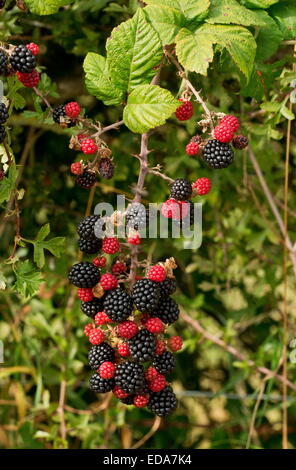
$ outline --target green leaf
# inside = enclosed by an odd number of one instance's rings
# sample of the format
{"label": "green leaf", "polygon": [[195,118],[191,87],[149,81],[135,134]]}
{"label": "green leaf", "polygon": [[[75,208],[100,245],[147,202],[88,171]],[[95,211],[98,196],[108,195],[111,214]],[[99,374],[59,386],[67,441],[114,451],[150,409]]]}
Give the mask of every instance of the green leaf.
{"label": "green leaf", "polygon": [[34,260],[39,268],[43,267],[45,263],[44,249],[49,251],[55,256],[59,258],[64,249],[65,239],[64,237],[57,237],[50,239],[52,240],[44,241],[44,240],[50,232],[50,228],[49,224],[45,224],[39,231],[37,235],[37,239],[34,241],[30,241],[34,247]]}
{"label": "green leaf", "polygon": [[296,35],[296,5],[294,1],[282,1],[278,4],[271,7],[269,11],[271,16],[273,17],[278,24],[279,27],[282,32],[284,40],[294,39]]}
{"label": "green leaf", "polygon": [[41,227],[37,235],[36,240],[41,241],[42,241],[49,235],[50,231],[50,224],[48,223]]}
{"label": "green leaf", "polygon": [[235,0],[212,0],[208,18],[207,18],[206,22],[213,24],[217,23],[222,24],[229,24],[231,23],[245,26],[256,25],[261,25],[264,21],[252,11],[242,6]]}
{"label": "green leaf", "polygon": [[123,92],[114,86],[110,78],[106,58],[98,54],[90,52],[85,58],[83,66],[86,74],[85,81],[88,92],[93,95],[98,99],[103,101],[107,105],[116,105],[120,104],[123,100]]}
{"label": "green leaf", "polygon": [[293,120],[295,119],[295,115],[294,114],[287,106],[283,104],[280,109],[281,114],[287,119],[289,120]]}
{"label": "green leaf", "polygon": [[240,92],[242,96],[246,96],[254,98],[258,101],[260,101],[269,88],[273,85],[275,78],[279,76],[281,73],[283,65],[283,62],[279,61],[273,64],[269,64],[257,63],[255,62],[253,71],[251,77],[249,81],[245,86],[241,88]]}
{"label": "green leaf", "polygon": [[254,8],[259,8],[266,9],[270,7],[272,5],[280,1],[278,0],[241,0],[241,3],[247,7]]}
{"label": "green leaf", "polygon": [[140,7],[133,18],[121,24],[117,27],[113,29],[111,36],[107,41],[106,50],[107,48],[107,58],[110,75],[112,80],[116,87],[123,91],[130,91],[140,85],[150,82],[156,71],[152,69],[160,63],[162,56],[162,45],[158,34],[146,20],[144,13]]}
{"label": "green leaf", "polygon": [[129,95],[127,105],[124,110],[123,117],[126,126],[132,131],[136,133],[144,133],[151,129],[161,125],[170,117],[180,104],[169,91],[156,85],[143,85],[138,87]]}
{"label": "green leaf", "polygon": [[25,298],[29,298],[36,294],[39,290],[39,287],[42,279],[41,274],[38,270],[36,270],[30,261],[28,260],[22,262],[18,262],[15,269],[16,281],[13,287],[13,289],[17,291]]}
{"label": "green leaf", "polygon": [[49,15],[55,13],[59,10],[60,7],[67,5],[73,2],[75,0],[26,0],[26,5],[32,13],[39,15]]}
{"label": "green leaf", "polygon": [[267,59],[277,51],[278,47],[283,40],[283,36],[275,21],[264,11],[255,11],[254,14],[261,18],[263,23],[258,32],[256,39],[257,45],[256,58],[255,60],[259,62],[264,61]]}
{"label": "green leaf", "polygon": [[194,33],[185,28],[180,31],[176,39],[176,53],[181,64],[187,69],[201,74],[206,75],[208,67],[213,58],[213,45],[217,44],[228,51],[234,62],[248,80],[251,74],[256,50],[256,43],[251,33],[246,28],[239,26],[217,25],[204,24]]}
{"label": "green leaf", "polygon": [[178,10],[183,14],[185,18],[189,19],[193,19],[193,18],[202,20],[206,17],[210,4],[210,0],[151,0],[145,0],[145,3],[149,5],[154,5],[167,6],[174,9]]}
{"label": "green leaf", "polygon": [[8,177],[4,177],[0,185],[0,204],[10,199],[11,193],[14,189],[17,176],[17,171],[15,163],[12,163],[9,168]]}
{"label": "green leaf", "polygon": [[159,35],[163,45],[167,45],[173,43],[177,34],[180,30],[185,24],[185,19],[181,12],[173,8],[166,6],[160,6],[152,5],[148,6],[144,9],[144,13]]}

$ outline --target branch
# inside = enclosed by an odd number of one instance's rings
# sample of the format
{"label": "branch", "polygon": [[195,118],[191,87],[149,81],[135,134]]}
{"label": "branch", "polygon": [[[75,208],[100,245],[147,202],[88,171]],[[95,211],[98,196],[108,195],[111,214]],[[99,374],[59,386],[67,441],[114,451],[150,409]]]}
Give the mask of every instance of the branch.
{"label": "branch", "polygon": [[290,388],[296,392],[296,385],[291,382],[281,375],[263,366],[257,366],[254,360],[249,359],[235,348],[233,346],[229,345],[219,338],[209,332],[203,328],[201,324],[196,320],[192,318],[186,313],[181,313],[181,317],[185,322],[189,324],[205,338],[222,348],[241,361],[245,362],[251,367],[255,367],[256,371],[270,378],[275,378],[282,383],[284,383]]}
{"label": "branch", "polygon": [[149,174],[153,174],[169,182],[170,184],[174,182],[174,179],[170,178],[170,177],[163,173],[158,170],[152,168],[148,168],[148,172]]}
{"label": "branch", "polygon": [[37,96],[39,96],[50,110],[51,112],[53,111],[52,107],[46,97],[42,94],[38,88],[34,87],[33,88],[33,89]]}

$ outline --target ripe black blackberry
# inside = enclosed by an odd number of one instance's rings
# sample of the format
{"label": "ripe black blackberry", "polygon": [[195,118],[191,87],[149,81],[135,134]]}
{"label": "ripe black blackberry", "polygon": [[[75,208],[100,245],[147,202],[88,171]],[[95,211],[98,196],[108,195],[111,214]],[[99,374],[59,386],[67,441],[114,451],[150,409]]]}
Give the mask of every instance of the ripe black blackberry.
{"label": "ripe black blackberry", "polygon": [[172,183],[171,188],[171,197],[179,201],[185,201],[185,200],[190,198],[192,194],[192,187],[191,182],[187,180],[182,178],[178,178]]}
{"label": "ripe black blackberry", "polygon": [[125,361],[117,365],[115,376],[115,382],[117,386],[118,386],[127,393],[135,393],[142,389],[144,385],[145,381],[144,373],[144,369],[142,365],[134,362],[129,361]]}
{"label": "ripe black blackberry", "polygon": [[4,139],[5,141],[6,135],[6,131],[4,126],[0,125],[0,144],[3,143]]}
{"label": "ripe black blackberry", "polygon": [[175,395],[171,387],[167,385],[162,391],[151,394],[149,399],[148,408],[157,415],[161,417],[167,416],[175,410],[177,406],[177,400]]}
{"label": "ripe black blackberry", "polygon": [[75,182],[81,187],[85,189],[89,189],[94,186],[94,185],[96,182],[96,177],[95,173],[85,170],[83,173],[75,178]]}
{"label": "ripe black blackberry", "polygon": [[242,135],[238,135],[237,137],[236,135],[232,141],[233,146],[237,149],[241,150],[248,146],[248,139],[247,137]]}
{"label": "ripe black blackberry", "polygon": [[2,49],[0,49],[0,74],[3,75],[7,73],[8,67],[8,56],[6,52]]}
{"label": "ripe black blackberry", "polygon": [[132,405],[134,400],[135,394],[131,394],[133,395],[129,395],[128,397],[121,399],[120,398],[120,402],[121,402],[126,405]]}
{"label": "ripe black blackberry", "polygon": [[100,215],[91,215],[86,217],[80,221],[77,227],[77,232],[80,237],[86,240],[91,240],[96,238],[94,231],[95,226],[96,222],[100,219]]}
{"label": "ripe black blackberry", "polygon": [[127,227],[132,228],[135,230],[139,230],[143,228],[148,227],[149,221],[149,213],[147,209],[140,203],[133,203],[127,208],[126,217],[126,221]]}
{"label": "ripe black blackberry", "polygon": [[90,389],[97,393],[105,393],[110,391],[114,388],[115,384],[115,383],[114,379],[107,379],[101,378],[99,374],[97,373],[96,373],[91,376],[90,381]]}
{"label": "ripe black blackberry", "polygon": [[142,329],[133,337],[128,341],[128,345],[131,356],[134,360],[141,363],[148,361],[152,359],[155,353],[156,345],[156,340],[155,336],[146,329]]}
{"label": "ripe black blackberry", "polygon": [[175,278],[166,278],[165,280],[159,283],[160,293],[161,297],[166,297],[171,295],[175,292],[177,287],[177,283]]}
{"label": "ripe black blackberry", "polygon": [[100,163],[99,161],[99,166],[98,171],[99,169],[99,174],[105,179],[110,179],[113,177],[114,173],[114,166],[112,161],[110,158],[104,157],[106,158],[101,158]]}
{"label": "ripe black blackberry", "polygon": [[89,366],[93,369],[98,369],[103,362],[114,362],[115,358],[115,352],[113,348],[106,342],[102,342],[101,344],[97,345],[91,347],[88,354],[88,360]]}
{"label": "ripe black blackberry", "polygon": [[18,45],[20,46],[15,47],[10,57],[10,63],[13,69],[22,73],[29,73],[33,71],[36,66],[36,60],[34,56],[31,51],[27,47],[23,45]]}
{"label": "ripe black blackberry", "polygon": [[72,266],[69,272],[68,277],[70,282],[77,287],[82,288],[90,288],[95,286],[99,282],[100,278],[100,272],[98,268],[93,264],[89,262],[81,262]]}
{"label": "ripe black blackberry", "polygon": [[121,322],[127,319],[131,314],[133,305],[132,300],[129,294],[121,288],[117,288],[106,293],[104,300],[104,310],[109,318],[115,322]]}
{"label": "ripe black blackberry", "polygon": [[94,318],[97,313],[101,311],[103,311],[103,298],[95,298],[90,301],[82,301],[81,304],[81,308],[82,312],[86,315],[91,318]]}
{"label": "ripe black blackberry", "polygon": [[203,158],[210,168],[221,169],[228,167],[233,161],[234,154],[229,144],[225,143],[222,143],[215,139],[213,139],[208,141],[203,150]]}
{"label": "ripe black blackberry", "polygon": [[7,108],[5,104],[4,103],[0,103],[0,124],[4,124],[7,120],[9,116]]}
{"label": "ripe black blackberry", "polygon": [[179,308],[175,300],[169,297],[163,297],[159,302],[156,309],[152,312],[149,314],[153,317],[157,317],[160,318],[163,323],[167,324],[171,324],[177,320],[179,316]]}
{"label": "ripe black blackberry", "polygon": [[131,293],[133,301],[136,307],[140,312],[144,313],[148,313],[153,311],[156,307],[158,303],[160,296],[160,290],[157,282],[152,281],[148,279],[141,279],[135,283]]}
{"label": "ripe black blackberry", "polygon": [[66,116],[65,105],[60,105],[53,109],[52,116],[53,120],[58,124],[60,124],[62,120],[60,119],[62,118],[66,118]]}
{"label": "ripe black blackberry", "polygon": [[80,238],[78,241],[79,248],[83,253],[90,254],[94,254],[96,253],[101,249],[102,245],[102,240],[100,239],[87,240],[83,238]]}
{"label": "ripe black blackberry", "polygon": [[176,360],[173,354],[169,351],[165,351],[161,354],[154,357],[153,365],[157,371],[161,374],[166,374],[172,372],[176,365]]}

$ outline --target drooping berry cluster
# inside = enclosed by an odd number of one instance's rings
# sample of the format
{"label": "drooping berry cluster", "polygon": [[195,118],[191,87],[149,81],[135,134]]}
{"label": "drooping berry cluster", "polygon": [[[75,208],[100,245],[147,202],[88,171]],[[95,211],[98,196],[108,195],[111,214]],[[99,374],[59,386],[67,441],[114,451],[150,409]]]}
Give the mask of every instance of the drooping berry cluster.
{"label": "drooping berry cluster", "polygon": [[40,75],[36,68],[36,60],[35,56],[39,53],[39,47],[36,43],[31,43],[26,45],[10,46],[5,47],[4,45],[0,47],[0,75],[10,76],[15,74],[20,82],[25,86],[31,88],[36,87],[40,80]]}
{"label": "drooping berry cluster", "polygon": [[[73,266],[69,273],[69,279],[78,289],[78,296],[81,301],[81,309],[93,322],[86,325],[84,331],[91,345],[88,357],[89,366],[95,371],[90,379],[90,388],[97,393],[104,393],[111,391],[122,403],[131,404],[139,408],[147,407],[158,416],[166,416],[173,412],[177,405],[176,397],[169,384],[167,375],[175,369],[176,361],[172,353],[181,349],[183,340],[177,336],[166,337],[167,327],[179,318],[179,307],[171,297],[176,288],[176,282],[171,270],[176,266],[171,260],[157,264],[147,269],[147,277],[136,280],[129,292],[124,284],[129,282],[128,274],[129,264],[122,254],[111,261],[111,272],[105,271],[109,268],[105,257],[101,254],[89,262],[83,261]],[[100,217],[93,215],[83,219],[78,225],[77,231],[81,241],[92,242],[95,238],[95,227]],[[109,255],[116,255],[121,247],[115,236],[103,239],[101,250]]]}

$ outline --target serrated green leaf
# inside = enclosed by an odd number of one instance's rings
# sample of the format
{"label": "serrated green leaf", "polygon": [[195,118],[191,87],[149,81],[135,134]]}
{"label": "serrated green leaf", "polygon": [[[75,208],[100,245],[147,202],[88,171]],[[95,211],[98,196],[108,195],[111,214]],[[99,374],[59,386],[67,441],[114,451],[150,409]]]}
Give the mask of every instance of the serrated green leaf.
{"label": "serrated green leaf", "polygon": [[16,281],[13,287],[13,289],[20,293],[24,298],[29,298],[36,294],[39,290],[39,287],[42,279],[41,274],[38,270],[36,270],[30,261],[28,260],[22,262],[18,262],[15,269]]}
{"label": "serrated green leaf", "polygon": [[43,240],[49,235],[50,231],[50,224],[48,223],[41,227],[36,237],[36,240],[41,241]]}
{"label": "serrated green leaf", "polygon": [[153,26],[159,35],[163,45],[167,45],[173,43],[177,34],[180,30],[185,24],[185,19],[181,12],[173,8],[163,5],[152,5],[148,6],[143,10],[148,20]]}
{"label": "serrated green leaf", "polygon": [[151,0],[145,0],[145,3],[149,5],[154,5],[167,6],[179,11],[183,14],[185,18],[189,19],[198,18],[201,20],[205,18],[210,5],[210,0]]}
{"label": "serrated green leaf", "polygon": [[15,163],[11,163],[9,170],[7,178],[6,175],[1,182],[0,187],[0,204],[10,199],[11,193],[15,186],[15,182],[17,177],[17,171]]}
{"label": "serrated green leaf", "polygon": [[124,95],[122,91],[115,87],[110,78],[107,63],[106,58],[98,54],[90,52],[85,58],[83,66],[86,74],[85,81],[86,87],[89,93],[93,95],[98,99],[103,101],[107,105],[116,105],[120,104],[123,100]]}
{"label": "serrated green leaf", "polygon": [[123,118],[126,125],[130,130],[136,133],[144,133],[152,129],[165,123],[166,119],[170,117],[180,104],[169,91],[156,85],[143,85],[138,87],[129,95],[127,104],[124,110]]}
{"label": "serrated green leaf", "polygon": [[284,40],[294,39],[296,35],[296,5],[294,1],[282,1],[278,4],[271,7],[269,11],[270,15],[274,18],[282,32]]}
{"label": "serrated green leaf", "polygon": [[260,101],[266,92],[272,85],[276,77],[280,75],[282,68],[284,62],[279,61],[273,64],[269,64],[257,63],[255,62],[251,77],[249,81],[245,86],[241,88],[240,92],[242,96],[246,96],[254,98],[258,101]]}
{"label": "serrated green leaf", "polygon": [[283,36],[275,21],[264,11],[258,11],[253,12],[257,17],[262,19],[263,24],[260,28],[256,38],[257,47],[256,56],[256,61],[260,62],[265,60],[275,53],[283,39]]}
{"label": "serrated green leaf", "polygon": [[240,26],[216,25],[204,24],[193,33],[186,28],[182,29],[177,36],[176,41],[176,53],[181,64],[187,69],[201,74],[206,75],[208,67],[213,58],[213,45],[216,44],[226,49],[234,62],[248,80],[252,72],[256,48],[256,43],[251,33],[245,28]]}
{"label": "serrated green leaf", "polygon": [[49,15],[55,13],[59,10],[60,7],[67,5],[73,2],[75,0],[26,0],[26,5],[32,13],[39,15]]}
{"label": "serrated green leaf", "polygon": [[279,2],[279,0],[241,0],[241,2],[244,6],[252,8],[259,8],[266,9],[273,5],[274,4]]}
{"label": "serrated green leaf", "polygon": [[241,5],[235,0],[212,0],[209,12],[209,16],[205,21],[212,24],[218,23],[219,24],[234,24],[246,26],[255,25],[259,25],[264,24],[264,21],[254,12],[248,9]]}
{"label": "serrated green leaf", "polygon": [[146,20],[144,12],[139,8],[133,18],[121,24],[113,30],[111,36],[107,41],[106,50],[107,48],[107,58],[108,66],[111,78],[116,87],[123,91],[130,91],[140,85],[150,82],[155,73],[153,68],[159,64],[163,54],[161,41],[158,34]]}
{"label": "serrated green leaf", "polygon": [[42,240],[37,240],[33,242],[34,250],[34,260],[39,268],[43,267],[45,263],[45,259],[44,250],[49,250],[55,257],[60,257],[63,251],[65,242],[65,237],[55,237],[50,240],[46,241]]}

